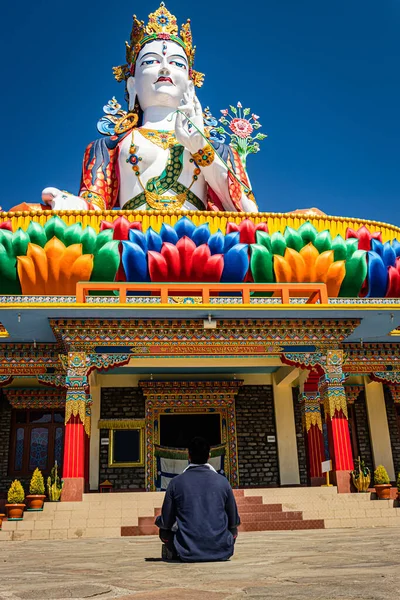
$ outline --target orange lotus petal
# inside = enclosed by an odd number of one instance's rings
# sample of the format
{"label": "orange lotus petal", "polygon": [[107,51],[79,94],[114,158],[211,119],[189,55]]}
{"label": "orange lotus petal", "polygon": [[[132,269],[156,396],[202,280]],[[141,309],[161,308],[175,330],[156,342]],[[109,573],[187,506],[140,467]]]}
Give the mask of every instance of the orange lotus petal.
{"label": "orange lotus petal", "polygon": [[333,264],[334,258],[334,250],[330,250],[324,252],[320,254],[316,260],[316,282],[325,283],[327,282],[327,275],[329,267]]}
{"label": "orange lotus petal", "polygon": [[316,268],[315,264],[319,254],[318,250],[314,247],[311,242],[300,250],[300,254],[305,262],[305,277],[304,281],[312,283],[316,281]]}
{"label": "orange lotus petal", "polygon": [[346,274],[345,261],[335,261],[329,268],[327,274],[327,282],[326,280],[328,296],[331,297],[337,297],[339,293],[341,285]]}
{"label": "orange lotus petal", "polygon": [[76,284],[80,281],[89,281],[93,268],[93,254],[87,254],[79,257],[74,263],[71,270],[71,275],[67,287],[67,291],[64,292],[64,294],[69,295],[76,295]]}
{"label": "orange lotus petal", "polygon": [[274,255],[274,270],[277,283],[290,283],[292,280],[292,270],[286,259],[279,255]]}
{"label": "orange lotus petal", "polygon": [[54,237],[46,243],[44,250],[46,254],[48,265],[48,277],[46,285],[46,294],[56,295],[62,292],[59,285],[59,279],[60,265],[64,253],[66,249],[65,245],[56,237]]}
{"label": "orange lotus petal", "polygon": [[68,285],[71,275],[73,266],[75,262],[82,254],[82,244],[74,244],[67,247],[63,255],[62,262],[60,263],[59,284],[61,289],[60,293],[64,294],[64,291]]}
{"label": "orange lotus petal", "polygon": [[27,256],[32,259],[34,265],[36,276],[35,295],[45,295],[46,291],[45,290],[48,277],[48,267],[46,254],[43,248],[33,243],[28,244]]}
{"label": "orange lotus petal", "polygon": [[305,281],[306,267],[305,261],[301,255],[296,251],[291,248],[286,248],[284,257],[287,262],[290,266],[292,271],[292,277],[291,282],[300,283]]}
{"label": "orange lotus petal", "polygon": [[18,256],[17,259],[17,269],[23,295],[36,295],[36,273],[34,264],[31,258],[27,256]]}

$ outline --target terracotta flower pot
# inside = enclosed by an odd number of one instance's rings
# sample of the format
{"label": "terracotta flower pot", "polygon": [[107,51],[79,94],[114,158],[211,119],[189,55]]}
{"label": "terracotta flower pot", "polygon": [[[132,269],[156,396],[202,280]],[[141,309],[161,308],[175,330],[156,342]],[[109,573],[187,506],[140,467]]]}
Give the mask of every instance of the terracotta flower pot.
{"label": "terracotta flower pot", "polygon": [[32,511],[39,511],[43,510],[43,507],[44,501],[46,497],[45,495],[28,495],[26,496],[27,506],[27,510]]}
{"label": "terracotta flower pot", "polygon": [[388,500],[390,497],[391,484],[377,484],[374,486],[378,499]]}
{"label": "terracotta flower pot", "polygon": [[5,514],[0,513],[0,531],[2,527],[2,523],[4,516],[5,518]]}
{"label": "terracotta flower pot", "polygon": [[22,519],[23,517],[23,513],[26,505],[24,504],[6,504],[5,507],[7,511],[7,515],[9,520]]}

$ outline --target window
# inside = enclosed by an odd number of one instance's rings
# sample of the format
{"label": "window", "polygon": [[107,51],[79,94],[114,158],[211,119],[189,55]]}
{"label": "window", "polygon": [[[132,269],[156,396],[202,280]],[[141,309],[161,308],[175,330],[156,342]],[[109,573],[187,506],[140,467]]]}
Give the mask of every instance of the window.
{"label": "window", "polygon": [[109,467],[139,467],[144,465],[144,428],[145,424],[144,420],[116,419],[114,420],[100,420],[98,425],[99,429],[109,430],[108,446],[108,463]]}
{"label": "window", "polygon": [[12,414],[12,426],[9,471],[10,475],[23,476],[29,476],[37,466],[45,474],[49,474],[56,460],[59,466],[62,466],[64,434],[64,413],[59,410],[45,410],[30,409],[26,410],[14,410]]}

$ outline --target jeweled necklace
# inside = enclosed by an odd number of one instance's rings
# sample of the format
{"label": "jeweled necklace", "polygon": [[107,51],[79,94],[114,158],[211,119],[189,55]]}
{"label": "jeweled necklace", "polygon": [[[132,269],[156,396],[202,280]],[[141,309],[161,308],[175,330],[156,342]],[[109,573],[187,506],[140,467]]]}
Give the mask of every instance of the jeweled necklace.
{"label": "jeweled necklace", "polygon": [[165,130],[155,130],[143,128],[138,129],[140,134],[153,143],[159,147],[165,150],[174,146],[178,144],[176,137],[174,132]]}

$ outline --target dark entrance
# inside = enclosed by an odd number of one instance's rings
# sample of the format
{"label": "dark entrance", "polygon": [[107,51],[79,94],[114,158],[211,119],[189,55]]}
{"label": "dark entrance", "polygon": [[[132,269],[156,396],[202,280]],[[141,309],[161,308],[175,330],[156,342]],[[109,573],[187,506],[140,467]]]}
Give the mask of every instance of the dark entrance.
{"label": "dark entrance", "polygon": [[164,414],[160,415],[160,445],[175,448],[187,448],[189,443],[194,436],[201,436],[207,439],[211,446],[220,445],[221,443],[220,414]]}

